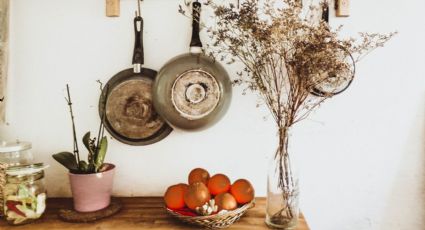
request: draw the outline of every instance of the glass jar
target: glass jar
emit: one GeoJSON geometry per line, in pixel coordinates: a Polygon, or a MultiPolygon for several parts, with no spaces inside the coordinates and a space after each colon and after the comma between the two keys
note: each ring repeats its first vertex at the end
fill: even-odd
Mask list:
{"type": "Polygon", "coordinates": [[[32,146],[30,142],[19,142],[21,141],[12,142],[0,141],[0,163],[5,163],[9,166],[14,166],[33,163],[33,156],[31,150],[32,146]]]}
{"type": "Polygon", "coordinates": [[[290,155],[288,151],[289,147],[289,128],[282,128],[279,133],[279,145],[277,151],[271,160],[269,166],[267,189],[266,214],[266,224],[270,227],[276,229],[293,230],[297,229],[299,214],[299,187],[298,174],[296,168],[294,168],[291,162],[290,155]]]}
{"type": "Polygon", "coordinates": [[[6,171],[6,184],[4,188],[4,216],[8,223],[12,225],[20,225],[29,223],[41,217],[46,208],[46,192],[44,178],[44,170],[48,167],[41,163],[37,164],[25,165],[9,167],[6,171]]]}

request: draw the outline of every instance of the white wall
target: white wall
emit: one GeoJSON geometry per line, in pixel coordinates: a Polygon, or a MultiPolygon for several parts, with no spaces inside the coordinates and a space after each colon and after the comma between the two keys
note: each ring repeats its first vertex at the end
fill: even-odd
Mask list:
{"type": "MultiPolygon", "coordinates": [[[[385,32],[397,30],[401,33],[384,48],[375,52],[359,64],[357,78],[351,88],[344,94],[329,101],[293,131],[292,152],[299,166],[302,186],[302,208],[312,228],[316,230],[420,230],[425,228],[424,208],[425,162],[425,20],[422,14],[425,4],[424,0],[352,0],[352,17],[345,19],[331,19],[334,24],[344,23],[347,35],[359,31],[372,31],[385,32]]],[[[104,0],[12,0],[11,19],[11,32],[10,79],[8,89],[9,100],[7,109],[8,125],[1,127],[0,139],[16,139],[32,141],[37,160],[49,163],[51,167],[47,175],[49,194],[53,196],[70,196],[65,169],[52,160],[51,154],[63,150],[72,150],[72,140],[69,116],[64,97],[65,83],[71,85],[79,137],[89,129],[95,131],[98,124],[97,109],[98,91],[97,78],[105,82],[118,71],[129,67],[133,44],[132,23],[135,1],[122,0],[121,18],[108,18],[104,16],[104,0]]],[[[199,133],[174,132],[162,142],[146,147],[130,147],[112,140],[107,160],[118,165],[114,194],[124,196],[141,196],[161,195],[169,184],[185,181],[188,170],[198,166],[205,167],[213,173],[222,172],[234,179],[245,177],[253,182],[259,196],[265,196],[267,159],[274,151],[276,139],[271,119],[263,120],[267,113],[264,109],[255,109],[256,99],[254,95],[242,96],[236,88],[230,110],[221,122],[209,130],[199,133]]],[[[145,20],[146,67],[158,69],[171,57],[187,51],[190,21],[176,13],[179,0],[145,0],[142,7],[145,20]]]]}

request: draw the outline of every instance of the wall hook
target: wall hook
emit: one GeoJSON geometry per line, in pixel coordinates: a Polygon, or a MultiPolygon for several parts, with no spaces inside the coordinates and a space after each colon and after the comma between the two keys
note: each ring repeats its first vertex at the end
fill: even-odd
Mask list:
{"type": "Polygon", "coordinates": [[[339,17],[346,17],[350,16],[350,0],[335,0],[335,4],[336,16],[339,17]]]}
{"type": "Polygon", "coordinates": [[[141,7],[140,2],[143,0],[136,0],[137,2],[137,8],[138,6],[136,13],[136,17],[141,17],[141,7]]]}
{"type": "Polygon", "coordinates": [[[120,15],[120,0],[106,0],[106,16],[109,17],[119,17],[120,15]]]}

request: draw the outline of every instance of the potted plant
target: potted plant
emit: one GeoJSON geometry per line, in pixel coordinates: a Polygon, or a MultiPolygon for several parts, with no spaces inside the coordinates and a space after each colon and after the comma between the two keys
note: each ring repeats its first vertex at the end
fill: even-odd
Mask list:
{"type": "Polygon", "coordinates": [[[102,113],[100,125],[97,137],[91,138],[90,132],[88,132],[83,136],[82,141],[88,152],[88,157],[87,161],[81,160],[76,134],[75,124],[69,87],[67,84],[67,101],[71,116],[73,135],[74,148],[73,152],[62,152],[54,154],[53,158],[69,170],[69,176],[74,205],[74,209],[79,212],[93,212],[108,207],[110,203],[115,169],[115,165],[108,163],[104,163],[108,145],[107,137],[104,134],[104,122],[105,114],[102,113]]]}

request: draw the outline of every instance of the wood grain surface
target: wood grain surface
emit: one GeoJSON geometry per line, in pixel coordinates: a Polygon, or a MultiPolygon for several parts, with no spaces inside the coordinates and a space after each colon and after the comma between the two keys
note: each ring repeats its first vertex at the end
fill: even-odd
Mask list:
{"type": "Polygon", "coordinates": [[[119,17],[120,15],[120,0],[106,0],[106,16],[111,17],[119,17]]]}
{"type": "Polygon", "coordinates": [[[73,208],[64,209],[60,209],[59,212],[59,218],[66,222],[75,223],[88,223],[92,222],[111,217],[121,211],[123,205],[121,201],[121,199],[117,198],[113,199],[108,207],[94,212],[90,212],[84,213],[75,211],[73,208]]]}
{"type": "MultiPolygon", "coordinates": [[[[62,222],[58,217],[58,213],[59,209],[68,208],[72,207],[72,200],[67,198],[56,198],[48,200],[48,208],[44,216],[36,222],[28,225],[20,226],[8,226],[4,220],[0,220],[0,230],[46,230],[61,229],[65,230],[74,229],[87,229],[106,230],[110,229],[119,230],[144,229],[157,230],[163,230],[200,229],[197,227],[189,226],[181,223],[169,216],[163,207],[163,202],[161,197],[146,197],[144,198],[121,198],[124,206],[121,212],[110,218],[91,223],[70,223],[62,222]]],[[[264,223],[265,213],[265,198],[257,198],[256,203],[256,207],[248,211],[246,215],[228,229],[231,230],[255,230],[268,229],[264,223]]],[[[302,216],[299,222],[299,226],[297,230],[310,230],[306,222],[302,216]]]]}

